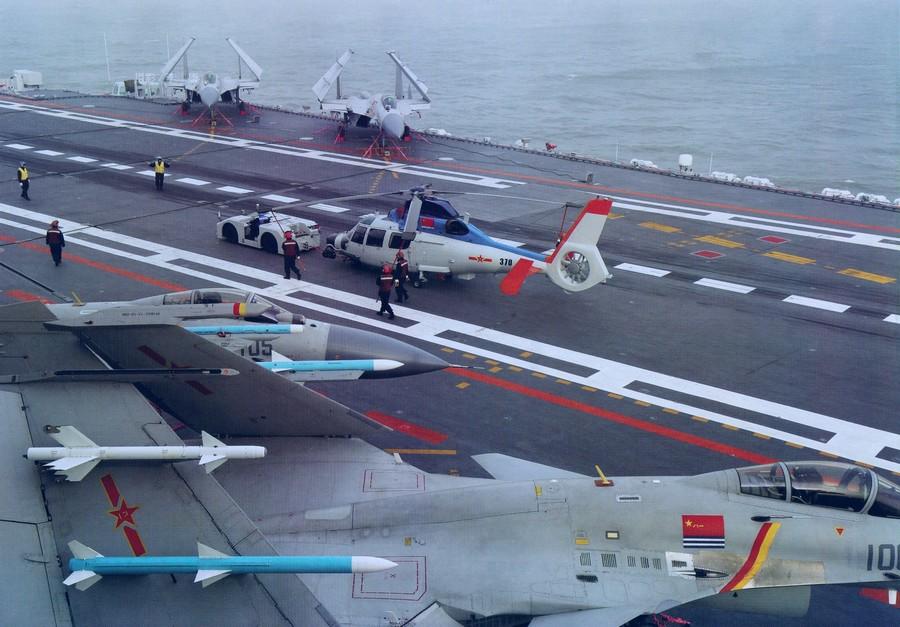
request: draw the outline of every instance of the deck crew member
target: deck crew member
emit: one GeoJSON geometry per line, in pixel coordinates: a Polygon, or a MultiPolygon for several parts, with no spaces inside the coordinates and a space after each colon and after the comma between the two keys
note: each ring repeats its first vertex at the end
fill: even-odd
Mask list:
{"type": "Polygon", "coordinates": [[[30,185],[29,178],[29,173],[25,163],[23,160],[17,170],[17,179],[19,182],[21,189],[21,197],[30,201],[30,198],[28,194],[28,190],[30,185]]]}
{"type": "Polygon", "coordinates": [[[394,279],[392,273],[392,267],[388,264],[384,264],[381,273],[376,278],[376,285],[378,285],[378,297],[380,300],[380,308],[377,315],[382,316],[386,311],[390,319],[394,319],[395,315],[389,303],[392,288],[394,285],[394,279]]]}
{"type": "Polygon", "coordinates": [[[148,165],[153,168],[155,176],[155,186],[157,190],[162,191],[164,184],[164,180],[166,169],[170,166],[169,162],[165,161],[161,156],[157,156],[155,160],[148,165]]]}
{"type": "Polygon", "coordinates": [[[292,231],[289,230],[284,232],[285,241],[282,244],[282,250],[284,259],[284,278],[289,280],[291,271],[295,273],[298,280],[301,280],[301,274],[296,265],[296,261],[300,251],[298,243],[294,240],[292,231]]]}
{"type": "Polygon", "coordinates": [[[402,251],[397,251],[393,271],[394,284],[398,304],[408,300],[408,294],[405,285],[408,278],[408,263],[402,251]]]}
{"type": "Polygon", "coordinates": [[[65,245],[64,235],[60,229],[58,220],[53,220],[50,224],[45,237],[45,242],[49,247],[54,262],[56,266],[60,265],[62,258],[62,249],[65,245]]]}

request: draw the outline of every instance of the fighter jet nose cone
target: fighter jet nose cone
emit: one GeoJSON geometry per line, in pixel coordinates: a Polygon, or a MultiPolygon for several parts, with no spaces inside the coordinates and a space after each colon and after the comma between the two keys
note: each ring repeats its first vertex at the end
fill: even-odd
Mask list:
{"type": "Polygon", "coordinates": [[[204,105],[208,107],[211,107],[217,103],[219,99],[219,94],[215,87],[210,85],[206,85],[199,90],[199,95],[204,105]]]}
{"type": "Polygon", "coordinates": [[[402,116],[396,112],[388,112],[381,121],[381,126],[384,133],[395,139],[401,139],[402,137],[405,126],[402,116]]]}
{"type": "Polygon", "coordinates": [[[391,360],[401,363],[399,367],[383,370],[378,370],[365,373],[362,378],[368,379],[401,377],[431,372],[449,367],[447,362],[421,349],[398,340],[368,331],[344,327],[332,326],[329,332],[325,356],[325,360],[350,359],[374,359],[391,360]]]}

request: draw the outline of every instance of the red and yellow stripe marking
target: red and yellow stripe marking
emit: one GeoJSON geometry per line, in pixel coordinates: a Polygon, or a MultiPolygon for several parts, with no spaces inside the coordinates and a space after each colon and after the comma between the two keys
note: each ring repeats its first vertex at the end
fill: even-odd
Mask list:
{"type": "Polygon", "coordinates": [[[755,539],[747,559],[731,580],[724,586],[720,592],[728,592],[742,589],[747,586],[763,566],[767,558],[769,551],[782,523],[766,522],[761,527],[755,539]]]}

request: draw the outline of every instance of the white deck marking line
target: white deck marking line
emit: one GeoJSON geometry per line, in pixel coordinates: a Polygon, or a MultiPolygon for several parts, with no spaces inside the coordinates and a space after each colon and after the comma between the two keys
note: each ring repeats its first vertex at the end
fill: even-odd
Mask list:
{"type": "Polygon", "coordinates": [[[195,186],[202,186],[210,184],[210,182],[202,180],[192,178],[188,177],[183,178],[175,179],[175,182],[177,182],[195,186]]]}
{"type": "Polygon", "coordinates": [[[73,156],[71,157],[67,157],[68,160],[70,160],[81,163],[93,163],[99,160],[93,158],[80,156],[73,156]]]}
{"type": "Polygon", "coordinates": [[[65,153],[57,151],[46,149],[42,150],[36,150],[35,152],[36,154],[40,154],[48,156],[60,156],[64,154],[65,153]]]}
{"type": "Polygon", "coordinates": [[[349,211],[349,209],[333,205],[323,203],[319,203],[310,205],[310,209],[311,208],[332,213],[341,213],[349,211]]]}
{"type": "Polygon", "coordinates": [[[702,278],[694,282],[696,285],[702,286],[744,294],[747,294],[757,289],[754,287],[706,278],[702,278]]]}
{"type": "Polygon", "coordinates": [[[520,247],[524,245],[524,242],[519,242],[500,238],[494,237],[492,239],[497,242],[508,246],[515,247],[520,247]]]}
{"type": "MultiPolygon", "coordinates": [[[[900,449],[900,434],[879,429],[656,372],[573,350],[400,306],[401,316],[417,323],[404,328],[317,302],[280,294],[277,290],[284,287],[284,281],[278,274],[65,220],[62,226],[70,243],[216,284],[247,290],[304,308],[388,332],[463,351],[547,375],[696,415],[702,415],[713,421],[795,443],[900,473],[900,464],[876,457],[884,446],[900,449]],[[818,428],[836,434],[826,443],[671,400],[664,397],[640,393],[626,387],[638,381],[676,392],[712,400],[734,408],[747,410],[818,428]],[[448,331],[485,340],[510,349],[514,352],[527,351],[563,362],[593,369],[596,373],[587,377],[437,336],[448,331]],[[146,251],[152,255],[147,257],[79,238],[75,230],[83,228],[89,236],[146,251]],[[217,271],[270,283],[272,288],[262,289],[215,275],[217,271]],[[197,266],[210,268],[208,272],[169,263],[167,259],[183,259],[197,266]]],[[[358,307],[367,312],[371,310],[371,297],[358,295],[315,284],[305,282],[297,288],[318,297],[358,307]]],[[[0,223],[41,235],[45,232],[45,224],[55,217],[0,203],[1,212],[31,221],[33,225],[0,218],[0,223]]]]}
{"type": "Polygon", "coordinates": [[[287,196],[276,194],[270,194],[261,196],[261,198],[277,202],[286,203],[299,202],[300,199],[295,198],[287,196]]]}
{"type": "Polygon", "coordinates": [[[215,189],[228,193],[241,194],[245,194],[252,193],[254,190],[232,186],[226,186],[218,187],[215,189]]]}
{"type": "MultiPolygon", "coordinates": [[[[673,205],[664,203],[659,203],[618,196],[608,196],[614,200],[614,207],[621,209],[628,209],[680,218],[772,232],[785,233],[805,237],[866,246],[896,251],[900,251],[900,238],[815,225],[815,231],[803,229],[805,225],[787,221],[708,210],[704,208],[673,205]],[[704,213],[693,213],[699,211],[704,213]]],[[[595,193],[581,192],[595,197],[595,193]]]]}
{"type": "Polygon", "coordinates": [[[900,315],[896,314],[891,314],[889,315],[883,319],[883,321],[893,323],[900,324],[900,315]]]}
{"type": "Polygon", "coordinates": [[[639,273],[657,277],[663,277],[671,273],[671,271],[628,263],[622,263],[615,266],[615,268],[631,272],[639,273]]]}
{"type": "Polygon", "coordinates": [[[247,148],[292,156],[373,169],[393,171],[414,176],[447,180],[496,189],[505,189],[513,185],[525,185],[523,181],[512,180],[405,164],[393,164],[378,160],[302,148],[269,144],[252,140],[211,135],[197,132],[115,119],[82,112],[52,110],[35,105],[28,105],[0,100],[0,108],[11,109],[91,124],[118,127],[139,131],[165,135],[195,141],[247,148]]]}
{"type": "Polygon", "coordinates": [[[783,299],[783,302],[790,303],[813,308],[842,313],[851,307],[850,306],[832,302],[811,298],[793,295],[783,299]]]}
{"type": "Polygon", "coordinates": [[[29,150],[34,148],[33,146],[22,144],[15,143],[11,143],[9,144],[5,144],[5,146],[11,148],[19,150],[29,150]]]}
{"type": "Polygon", "coordinates": [[[133,166],[126,165],[122,164],[112,163],[105,163],[100,166],[105,167],[115,170],[121,171],[126,170],[133,169],[133,166]]]}

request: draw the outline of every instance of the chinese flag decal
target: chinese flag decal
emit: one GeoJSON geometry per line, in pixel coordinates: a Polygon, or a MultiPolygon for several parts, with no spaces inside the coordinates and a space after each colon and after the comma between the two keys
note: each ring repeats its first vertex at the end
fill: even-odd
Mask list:
{"type": "Polygon", "coordinates": [[[682,515],[683,548],[704,549],[725,549],[725,534],[724,517],[720,515],[682,515]]]}

